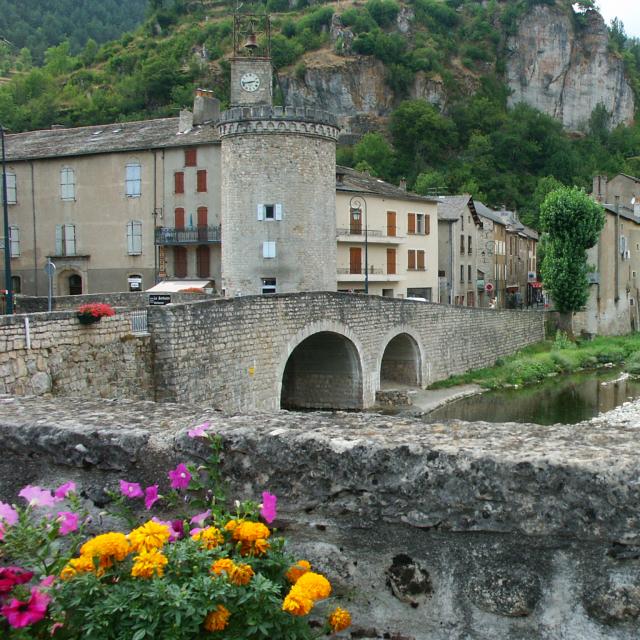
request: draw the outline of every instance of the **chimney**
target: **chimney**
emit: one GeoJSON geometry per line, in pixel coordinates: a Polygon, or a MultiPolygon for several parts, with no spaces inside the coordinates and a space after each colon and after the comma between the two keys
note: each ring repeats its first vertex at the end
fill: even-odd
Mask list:
{"type": "Polygon", "coordinates": [[[407,189],[407,183],[406,178],[402,177],[399,182],[399,189],[403,190],[401,191],[406,191],[407,189]]]}
{"type": "Polygon", "coordinates": [[[601,203],[605,203],[607,198],[607,184],[608,180],[606,176],[602,175],[598,175],[593,178],[593,195],[597,201],[601,203]]]}
{"type": "Polygon", "coordinates": [[[194,100],[193,115],[193,125],[200,125],[210,122],[214,122],[219,119],[220,111],[220,104],[219,100],[215,98],[212,91],[197,88],[194,100]]]}
{"type": "Polygon", "coordinates": [[[179,122],[178,133],[182,134],[187,133],[193,128],[193,114],[188,110],[181,110],[179,116],[179,122]]]}
{"type": "Polygon", "coordinates": [[[336,171],[336,183],[339,184],[344,184],[344,172],[336,171]]]}

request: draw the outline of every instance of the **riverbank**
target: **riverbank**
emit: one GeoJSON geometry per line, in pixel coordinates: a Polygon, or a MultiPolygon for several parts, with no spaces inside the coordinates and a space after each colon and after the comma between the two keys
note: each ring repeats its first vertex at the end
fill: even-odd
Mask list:
{"type": "Polygon", "coordinates": [[[435,391],[464,385],[475,384],[487,389],[496,389],[533,384],[555,375],[597,368],[613,364],[618,366],[625,364],[631,367],[640,357],[640,332],[625,336],[599,337],[589,341],[570,342],[563,334],[558,334],[555,341],[545,341],[525,348],[508,357],[497,360],[494,366],[470,371],[432,384],[428,389],[435,391]]]}

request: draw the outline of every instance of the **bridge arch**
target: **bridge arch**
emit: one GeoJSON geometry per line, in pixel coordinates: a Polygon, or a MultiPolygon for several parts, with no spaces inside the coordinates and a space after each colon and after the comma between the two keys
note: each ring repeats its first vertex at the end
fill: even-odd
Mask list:
{"type": "Polygon", "coordinates": [[[423,386],[423,370],[424,352],[418,334],[408,327],[401,327],[389,332],[383,341],[383,348],[378,363],[379,378],[380,386],[394,382],[419,387],[423,386]]]}
{"type": "Polygon", "coordinates": [[[319,322],[309,326],[297,334],[287,345],[285,351],[286,355],[279,366],[277,374],[280,409],[360,409],[364,407],[364,377],[363,350],[359,341],[346,326],[333,322],[319,322]]]}

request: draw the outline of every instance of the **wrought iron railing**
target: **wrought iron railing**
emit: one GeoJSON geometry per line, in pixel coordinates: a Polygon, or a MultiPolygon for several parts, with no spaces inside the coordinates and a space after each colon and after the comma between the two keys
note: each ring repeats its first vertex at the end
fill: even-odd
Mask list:
{"type": "Polygon", "coordinates": [[[132,334],[144,334],[148,333],[147,314],[147,309],[136,309],[138,310],[133,310],[128,313],[132,334]]]}
{"type": "MultiPolygon", "coordinates": [[[[365,275],[365,271],[364,266],[354,266],[350,267],[337,267],[337,273],[340,274],[365,275]]],[[[384,274],[384,269],[370,265],[368,269],[369,274],[384,274]]]]}
{"type": "Polygon", "coordinates": [[[160,227],[155,229],[155,243],[158,245],[170,245],[191,244],[214,243],[221,242],[221,229],[218,224],[217,226],[207,226],[187,228],[182,228],[160,227]]]}
{"type": "MultiPolygon", "coordinates": [[[[364,227],[354,227],[347,228],[336,228],[336,236],[351,235],[364,235],[364,227]]],[[[380,237],[385,235],[381,229],[375,229],[367,228],[367,235],[370,236],[380,237]]]]}

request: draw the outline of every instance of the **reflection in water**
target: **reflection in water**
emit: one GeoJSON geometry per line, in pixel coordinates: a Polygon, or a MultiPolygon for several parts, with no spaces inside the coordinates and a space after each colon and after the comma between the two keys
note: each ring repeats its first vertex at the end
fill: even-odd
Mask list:
{"type": "Polygon", "coordinates": [[[456,419],[471,421],[512,422],[533,423],[547,425],[558,423],[570,424],[590,419],[599,413],[608,411],[628,400],[640,397],[640,380],[631,378],[621,378],[621,372],[608,370],[604,372],[590,372],[552,378],[539,385],[518,389],[490,392],[462,399],[443,406],[433,411],[423,418],[428,422],[456,419]]]}

